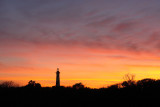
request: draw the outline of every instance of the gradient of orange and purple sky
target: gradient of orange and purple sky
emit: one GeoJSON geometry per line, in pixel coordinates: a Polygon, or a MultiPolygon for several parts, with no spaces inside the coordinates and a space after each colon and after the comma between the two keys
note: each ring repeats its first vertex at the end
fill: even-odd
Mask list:
{"type": "Polygon", "coordinates": [[[160,6],[160,0],[0,0],[0,81],[11,80],[18,82],[24,85],[30,80],[34,80],[41,83],[44,86],[51,86],[55,85],[55,73],[58,66],[61,72],[61,84],[65,86],[70,86],[77,82],[81,82],[90,87],[101,87],[118,82],[123,81],[123,76],[128,73],[136,75],[136,80],[146,78],[160,78],[160,6]]]}

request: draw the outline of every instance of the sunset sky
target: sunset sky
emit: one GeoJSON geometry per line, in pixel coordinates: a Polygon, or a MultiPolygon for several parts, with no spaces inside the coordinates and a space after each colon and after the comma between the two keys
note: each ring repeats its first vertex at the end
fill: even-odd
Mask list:
{"type": "Polygon", "coordinates": [[[0,0],[0,81],[12,80],[22,85],[26,85],[29,80],[34,80],[41,83],[42,86],[55,86],[56,69],[59,68],[61,73],[61,85],[66,86],[71,86],[77,82],[81,82],[85,85],[92,88],[105,87],[111,84],[122,82],[125,74],[134,74],[136,80],[147,78],[151,78],[160,79],[160,0],[0,0]]]}

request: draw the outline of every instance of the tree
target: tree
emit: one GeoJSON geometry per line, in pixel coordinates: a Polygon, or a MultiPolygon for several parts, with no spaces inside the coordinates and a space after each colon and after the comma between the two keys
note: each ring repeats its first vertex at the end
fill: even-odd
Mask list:
{"type": "Polygon", "coordinates": [[[124,80],[125,80],[122,84],[123,87],[130,87],[135,86],[136,83],[134,79],[135,77],[135,75],[131,74],[127,74],[124,76],[124,80]]]}
{"type": "Polygon", "coordinates": [[[35,83],[35,87],[37,88],[41,88],[41,84],[39,83],[35,83]]]}
{"type": "Polygon", "coordinates": [[[134,81],[135,77],[135,75],[131,74],[127,74],[122,78],[126,81],[134,81]]]}
{"type": "Polygon", "coordinates": [[[35,81],[30,80],[26,86],[27,87],[31,88],[35,87],[36,88],[41,88],[41,84],[40,83],[36,83],[35,81]]]}
{"type": "Polygon", "coordinates": [[[151,88],[155,86],[156,86],[156,80],[148,78],[140,80],[137,82],[137,86],[141,88],[151,88]]]}
{"type": "Polygon", "coordinates": [[[5,81],[1,83],[0,86],[0,87],[5,88],[17,87],[20,86],[12,81],[5,81]]]}
{"type": "Polygon", "coordinates": [[[80,82],[81,83],[77,83],[72,86],[74,89],[80,89],[84,88],[84,85],[80,82]]]}
{"type": "Polygon", "coordinates": [[[119,89],[120,88],[120,84],[114,84],[110,86],[108,86],[108,89],[119,89]]]}

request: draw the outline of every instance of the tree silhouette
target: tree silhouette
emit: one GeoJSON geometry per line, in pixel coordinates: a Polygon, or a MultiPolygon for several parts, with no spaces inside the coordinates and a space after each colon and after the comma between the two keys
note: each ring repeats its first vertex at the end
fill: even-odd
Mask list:
{"type": "Polygon", "coordinates": [[[136,83],[134,79],[135,77],[135,75],[131,74],[127,74],[124,76],[124,80],[126,80],[122,83],[122,87],[130,87],[135,86],[136,83]]]}
{"type": "Polygon", "coordinates": [[[150,88],[154,86],[156,86],[156,80],[148,78],[140,80],[137,82],[137,86],[141,88],[149,88],[150,86],[150,88]]]}
{"type": "Polygon", "coordinates": [[[27,87],[31,88],[35,87],[36,88],[41,88],[41,84],[40,83],[36,83],[35,81],[30,80],[26,86],[27,87]]]}
{"type": "Polygon", "coordinates": [[[114,85],[108,86],[108,89],[116,89],[120,88],[120,84],[112,84],[114,85]]]}
{"type": "Polygon", "coordinates": [[[77,83],[72,86],[74,89],[80,89],[84,88],[84,85],[80,82],[81,83],[77,83]]]}
{"type": "Polygon", "coordinates": [[[37,88],[41,88],[41,84],[39,83],[35,83],[35,87],[37,88]]]}
{"type": "Polygon", "coordinates": [[[0,86],[0,87],[5,88],[18,87],[19,85],[14,83],[13,81],[5,81],[1,83],[0,86]]]}

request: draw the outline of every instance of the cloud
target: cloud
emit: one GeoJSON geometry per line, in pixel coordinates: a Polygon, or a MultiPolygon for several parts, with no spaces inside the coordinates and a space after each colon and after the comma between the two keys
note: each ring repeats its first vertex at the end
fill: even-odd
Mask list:
{"type": "Polygon", "coordinates": [[[141,22],[137,22],[132,20],[131,21],[127,21],[121,22],[115,26],[115,29],[114,27],[113,32],[123,33],[128,32],[132,33],[130,32],[134,33],[132,32],[138,29],[135,28],[138,27],[138,23],[139,23],[141,22]]]}
{"type": "MultiPolygon", "coordinates": [[[[107,26],[115,22],[116,21],[116,17],[111,17],[113,16],[102,19],[96,20],[91,20],[93,21],[86,26],[98,28],[101,27],[99,28],[104,27],[109,27],[107,26]]],[[[98,16],[102,18],[104,17],[100,16],[98,16]]]]}
{"type": "Polygon", "coordinates": [[[120,6],[124,3],[117,4],[120,2],[102,1],[98,2],[94,1],[98,5],[91,6],[92,3],[88,1],[85,5],[83,1],[75,1],[71,0],[67,1],[60,1],[56,0],[52,1],[50,0],[42,1],[44,0],[36,1],[21,1],[17,0],[13,2],[1,1],[2,7],[0,7],[1,11],[0,12],[0,34],[1,46],[8,44],[14,44],[20,45],[24,43],[32,44],[36,46],[49,45],[69,47],[75,46],[80,47],[94,48],[108,50],[116,50],[114,49],[133,51],[137,52],[146,51],[158,50],[159,48],[158,39],[153,39],[158,37],[153,36],[156,28],[160,26],[157,22],[159,20],[152,21],[152,19],[157,19],[152,16],[148,15],[159,8],[156,7],[148,12],[148,8],[149,9],[155,5],[150,6],[148,2],[145,10],[142,5],[144,1],[140,3],[137,9],[127,10],[136,5],[136,1],[132,2],[126,2],[128,5],[120,6]],[[145,16],[149,17],[151,18],[145,18],[145,16]],[[156,43],[152,41],[157,41],[156,43]]]}

